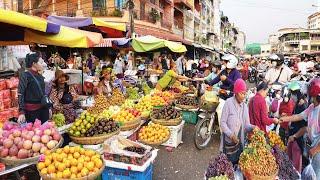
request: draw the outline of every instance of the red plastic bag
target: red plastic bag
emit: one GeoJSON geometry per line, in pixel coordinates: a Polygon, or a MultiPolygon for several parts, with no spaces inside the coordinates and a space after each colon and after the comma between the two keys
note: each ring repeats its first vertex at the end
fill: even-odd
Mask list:
{"type": "Polygon", "coordinates": [[[4,109],[7,109],[11,108],[11,99],[9,98],[5,99],[3,99],[3,103],[4,109]]]}
{"type": "Polygon", "coordinates": [[[6,80],[6,84],[7,88],[13,89],[11,88],[17,88],[19,83],[19,79],[15,77],[13,77],[11,78],[6,80]]]}
{"type": "Polygon", "coordinates": [[[6,82],[4,79],[0,79],[0,91],[3,90],[7,89],[6,82]]]}
{"type": "Polygon", "coordinates": [[[2,92],[2,99],[10,98],[11,94],[10,89],[8,89],[0,91],[1,94],[2,92]]]}

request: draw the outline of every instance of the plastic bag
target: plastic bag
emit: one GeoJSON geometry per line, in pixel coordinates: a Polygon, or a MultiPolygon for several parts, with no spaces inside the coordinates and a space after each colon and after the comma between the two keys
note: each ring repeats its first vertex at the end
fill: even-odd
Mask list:
{"type": "Polygon", "coordinates": [[[301,175],[301,179],[306,180],[317,180],[317,177],[315,172],[312,166],[312,159],[310,159],[310,163],[309,164],[303,171],[301,175]]]}
{"type": "Polygon", "coordinates": [[[217,95],[214,91],[205,91],[204,96],[204,100],[210,102],[219,102],[219,99],[217,95]]]}

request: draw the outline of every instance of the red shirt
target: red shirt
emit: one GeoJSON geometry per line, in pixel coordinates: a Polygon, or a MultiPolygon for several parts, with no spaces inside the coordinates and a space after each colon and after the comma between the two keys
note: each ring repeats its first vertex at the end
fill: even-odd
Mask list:
{"type": "Polygon", "coordinates": [[[271,125],[273,123],[273,119],[268,117],[267,107],[266,103],[265,98],[258,93],[256,93],[256,95],[250,100],[249,105],[249,111],[250,123],[258,127],[266,133],[266,127],[267,125],[271,125]]]}
{"type": "MultiPolygon", "coordinates": [[[[291,116],[293,113],[295,104],[293,100],[291,99],[287,103],[283,101],[280,103],[279,111],[279,115],[281,116],[284,112],[285,116],[291,116]]],[[[280,127],[281,126],[283,128],[288,129],[288,124],[290,123],[286,122],[285,123],[281,123],[280,127]]]]}

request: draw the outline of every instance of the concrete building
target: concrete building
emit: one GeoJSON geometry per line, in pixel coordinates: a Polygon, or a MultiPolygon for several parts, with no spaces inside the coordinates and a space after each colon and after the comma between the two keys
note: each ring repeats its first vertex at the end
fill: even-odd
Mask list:
{"type": "Polygon", "coordinates": [[[308,29],[319,29],[320,27],[320,12],[317,12],[313,14],[308,17],[308,29]]]}
{"type": "Polygon", "coordinates": [[[269,34],[268,42],[271,46],[271,52],[274,53],[278,52],[279,37],[278,34],[271,34],[270,36],[269,34]]]}
{"type": "Polygon", "coordinates": [[[237,47],[240,54],[243,54],[245,50],[246,40],[246,36],[244,32],[240,31],[239,32],[237,35],[236,46],[237,47]]]}

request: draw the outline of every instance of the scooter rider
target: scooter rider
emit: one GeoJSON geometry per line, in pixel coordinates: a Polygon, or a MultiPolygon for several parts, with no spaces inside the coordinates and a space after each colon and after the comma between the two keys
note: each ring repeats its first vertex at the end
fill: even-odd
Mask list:
{"type": "MultiPolygon", "coordinates": [[[[227,54],[222,57],[222,61],[227,61],[226,68],[212,80],[208,82],[205,82],[209,85],[212,86],[220,82],[222,82],[220,89],[232,92],[234,84],[236,80],[241,78],[241,74],[240,73],[236,68],[238,63],[238,58],[233,55],[229,54],[227,54]]],[[[223,93],[219,95],[222,96],[223,99],[226,99],[233,96],[233,94],[231,93],[227,94],[223,93]]]]}
{"type": "Polygon", "coordinates": [[[291,69],[286,65],[284,65],[284,56],[281,54],[273,54],[269,56],[269,61],[270,59],[272,63],[272,67],[267,71],[265,78],[269,85],[278,84],[284,84],[290,81],[291,77],[293,73],[291,69]]]}

